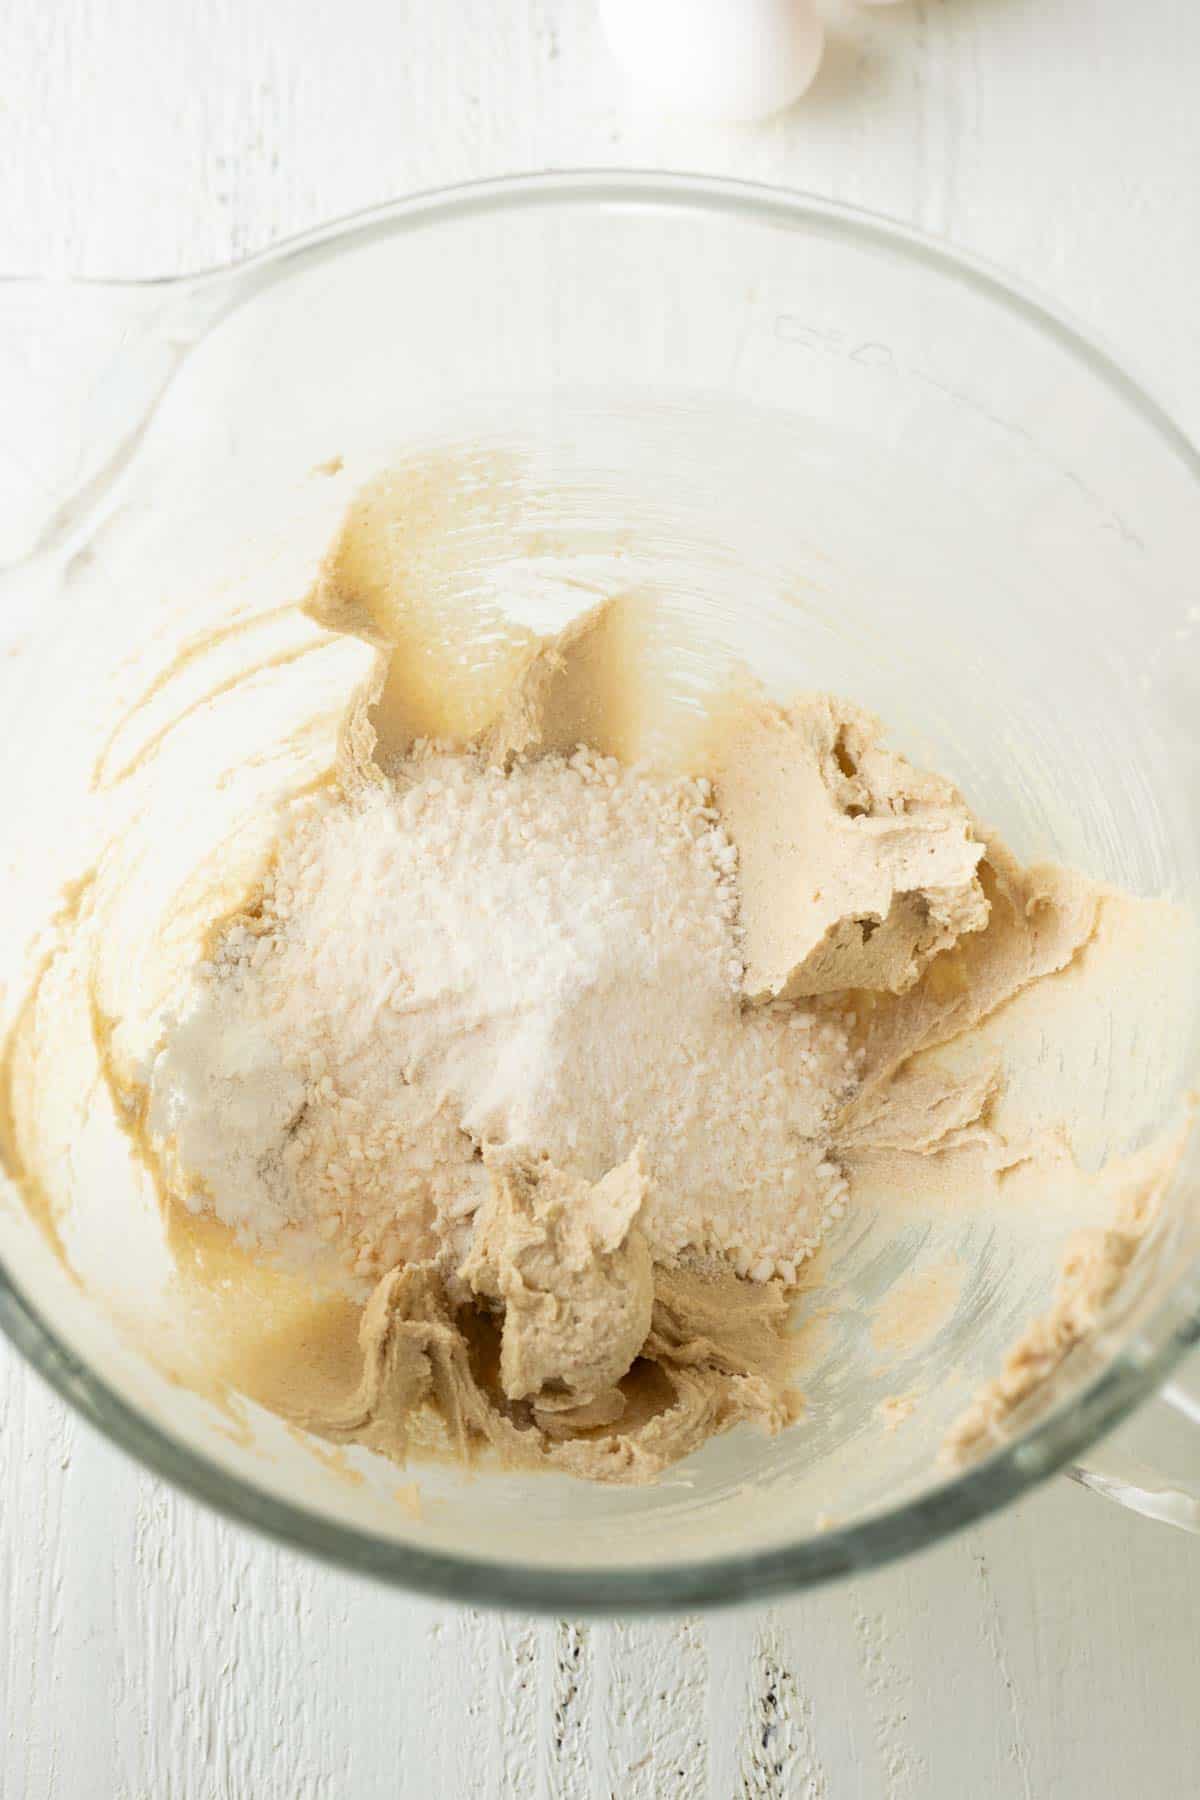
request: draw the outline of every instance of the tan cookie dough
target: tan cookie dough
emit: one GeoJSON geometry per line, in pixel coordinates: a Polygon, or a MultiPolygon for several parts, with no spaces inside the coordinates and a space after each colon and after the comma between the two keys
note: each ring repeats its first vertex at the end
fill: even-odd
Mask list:
{"type": "Polygon", "coordinates": [[[473,1247],[457,1274],[472,1293],[502,1309],[499,1379],[509,1400],[529,1400],[537,1414],[576,1414],[579,1408],[611,1407],[615,1386],[628,1372],[649,1333],[653,1299],[652,1255],[637,1221],[648,1187],[638,1153],[594,1184],[527,1157],[491,1154],[487,1159],[493,1188],[476,1217],[473,1247]]]}
{"type": "Polygon", "coordinates": [[[783,708],[751,695],[719,722],[710,769],[718,809],[738,849],[742,920],[746,935],[746,993],[751,999],[796,998],[855,988],[901,993],[911,987],[934,956],[987,925],[988,905],[977,871],[985,849],[961,798],[948,781],[914,769],[903,758],[879,745],[880,725],[858,709],[828,695],[808,695],[783,708]]]}
{"type": "MultiPolygon", "coordinates": [[[[498,780],[515,765],[588,747],[629,766],[645,755],[703,789],[736,857],[742,986],[730,989],[738,1020],[838,1015],[853,1073],[821,1119],[796,1125],[796,1154],[846,1189],[845,1208],[886,1206],[916,1192],[952,1204],[1039,1194],[1051,1177],[1097,1228],[1072,1246],[1055,1306],[1030,1327],[951,1437],[951,1455],[978,1455],[1104,1314],[1157,1211],[1183,1140],[1172,1134],[1130,1157],[1087,1162],[1071,1139],[1071,1099],[1047,1111],[1042,1074],[1106,997],[1127,946],[1173,928],[1167,903],[1132,900],[1056,866],[1022,867],[942,777],[921,771],[881,743],[881,726],[849,701],[807,693],[782,706],[741,676],[664,722],[657,715],[648,609],[633,594],[600,601],[556,633],[540,637],[445,577],[459,520],[452,482],[434,467],[418,490],[385,476],[356,499],[304,609],[334,644],[367,643],[374,666],[339,696],[337,758],[311,786],[338,795],[397,792],[414,743],[438,739],[498,780]]],[[[401,1463],[435,1449],[604,1482],[646,1482],[737,1424],[777,1434],[803,1415],[789,1323],[798,1290],[818,1277],[782,1258],[755,1281],[707,1252],[700,1229],[685,1243],[654,1236],[656,1187],[638,1151],[599,1170],[471,1138],[445,1096],[406,1082],[396,1124],[428,1148],[429,1189],[405,1199],[430,1228],[408,1262],[374,1262],[355,1290],[304,1289],[305,1270],[288,1269],[296,1325],[269,1342],[254,1286],[236,1277],[254,1258],[232,1238],[187,1161],[188,1128],[153,1108],[145,1063],[120,1056],[122,1021],[105,1013],[91,969],[79,981],[99,1067],[122,1131],[155,1183],[176,1264],[180,1314],[211,1325],[220,1380],[324,1440],[361,1445],[401,1463]],[[433,1193],[472,1189],[470,1241],[450,1247],[434,1230],[433,1193]]],[[[63,975],[50,961],[0,1072],[0,1148],[31,1204],[42,1205],[35,1116],[51,1063],[36,1033],[63,975]]],[[[266,941],[261,894],[248,879],[212,909],[204,952],[233,918],[266,941]]],[[[295,1092],[280,1087],[280,1119],[299,1116],[295,1092]]],[[[893,1426],[910,1405],[899,1395],[884,1420],[893,1426]]],[[[230,1041],[247,1066],[256,1045],[230,1041]]],[[[751,1127],[714,1118],[712,1131],[751,1127]]]]}
{"type": "MultiPolygon", "coordinates": [[[[974,1177],[995,1184],[1007,1167],[1044,1152],[1025,1136],[1009,1141],[994,1120],[1008,1077],[1000,1055],[967,1075],[931,1064],[932,1053],[963,1040],[1015,998],[1065,970],[1097,931],[1104,891],[1051,866],[1026,870],[976,825],[955,788],[880,746],[877,722],[834,697],[811,694],[780,708],[746,684],[715,706],[698,754],[738,853],[747,999],[754,1004],[850,990],[858,1017],[861,1075],[832,1129],[834,1150],[850,1172],[919,1185],[918,1165],[970,1150],[974,1177]]],[[[413,1416],[431,1406],[464,1457],[489,1448],[506,1462],[533,1463],[604,1481],[645,1481],[738,1421],[777,1432],[802,1412],[789,1362],[787,1291],[683,1265],[653,1265],[637,1220],[648,1193],[636,1157],[591,1185],[563,1170],[520,1159],[489,1159],[491,1194],[479,1213],[471,1252],[452,1276],[432,1267],[397,1270],[382,1280],[362,1317],[362,1384],[339,1416],[298,1413],[309,1427],[336,1439],[358,1439],[402,1461],[410,1451],[413,1416]]],[[[596,606],[554,638],[528,645],[476,743],[493,762],[613,742],[631,630],[627,601],[596,606]]],[[[1062,1345],[1058,1316],[1032,1330],[1033,1353],[1016,1352],[1021,1371],[1049,1368],[1045,1344],[1062,1345]]],[[[953,1440],[959,1453],[978,1441],[998,1402],[983,1396],[953,1440]]],[[[372,743],[366,730],[352,742],[359,759],[372,743]]],[[[1010,1370],[1002,1384],[1010,1396],[1022,1382],[1010,1370]]],[[[1104,1240],[1128,1261],[1128,1240],[1104,1240]]]]}
{"type": "MultiPolygon", "coordinates": [[[[800,1400],[792,1391],[786,1334],[787,1303],[778,1289],[683,1267],[656,1270],[649,1325],[635,1361],[616,1385],[567,1413],[509,1399],[494,1372],[499,1354],[487,1321],[469,1305],[455,1305],[443,1275],[432,1265],[408,1265],[382,1278],[363,1313],[359,1334],[361,1377],[345,1403],[313,1410],[302,1393],[277,1392],[275,1406],[306,1428],[337,1442],[359,1442],[403,1464],[423,1440],[414,1434],[422,1409],[433,1408],[453,1452],[467,1462],[488,1451],[506,1465],[543,1467],[601,1482],[647,1483],[709,1439],[742,1422],[776,1433],[800,1417],[800,1400]]],[[[560,1321],[562,1334],[576,1341],[579,1319],[566,1307],[560,1321]]]]}
{"type": "Polygon", "coordinates": [[[1047,1313],[1031,1322],[1012,1347],[1000,1373],[976,1394],[942,1446],[942,1459],[951,1465],[971,1461],[1004,1440],[1012,1416],[1040,1394],[1074,1349],[1102,1327],[1146,1234],[1156,1220],[1168,1184],[1184,1147],[1181,1134],[1123,1162],[1103,1180],[1112,1201],[1112,1223],[1077,1233],[1066,1250],[1055,1300],[1047,1313]]]}

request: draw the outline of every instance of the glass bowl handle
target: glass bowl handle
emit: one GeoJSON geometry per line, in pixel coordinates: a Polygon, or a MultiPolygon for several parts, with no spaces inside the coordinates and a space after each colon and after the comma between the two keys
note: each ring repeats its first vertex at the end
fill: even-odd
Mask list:
{"type": "Polygon", "coordinates": [[[1089,1450],[1086,1462],[1071,1465],[1066,1472],[1079,1483],[1146,1517],[1200,1535],[1200,1353],[1195,1354],[1159,1391],[1154,1403],[1173,1416],[1172,1429],[1179,1439],[1180,1455],[1171,1461],[1192,1472],[1182,1477],[1173,1469],[1169,1475],[1147,1462],[1124,1453],[1115,1443],[1102,1443],[1089,1450]]]}
{"type": "Polygon", "coordinates": [[[44,556],[70,555],[114,491],[177,367],[228,299],[220,279],[203,279],[130,284],[22,279],[0,280],[0,392],[4,400],[0,444],[0,571],[7,572],[44,556]]]}

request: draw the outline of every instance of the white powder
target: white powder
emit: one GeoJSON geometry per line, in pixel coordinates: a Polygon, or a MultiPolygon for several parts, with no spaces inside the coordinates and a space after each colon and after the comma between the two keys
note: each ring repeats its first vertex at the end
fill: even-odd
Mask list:
{"type": "Polygon", "coordinates": [[[209,1206],[248,1243],[309,1251],[327,1242],[357,1277],[371,1279],[401,1260],[462,1254],[487,1179],[479,1153],[483,1142],[526,1146],[595,1181],[641,1142],[653,1187],[642,1222],[660,1258],[690,1246],[723,1256],[756,1279],[793,1274],[843,1204],[845,1180],[826,1154],[823,1130],[853,1081],[854,1065],[840,1013],[830,1005],[742,1007],[735,853],[713,810],[706,781],[657,778],[585,752],[533,761],[503,773],[471,757],[419,746],[392,788],[302,802],[287,823],[258,917],[244,917],[224,933],[213,961],[196,972],[179,1021],[170,1020],[152,1072],[150,1124],[190,1205],[209,1206]]]}

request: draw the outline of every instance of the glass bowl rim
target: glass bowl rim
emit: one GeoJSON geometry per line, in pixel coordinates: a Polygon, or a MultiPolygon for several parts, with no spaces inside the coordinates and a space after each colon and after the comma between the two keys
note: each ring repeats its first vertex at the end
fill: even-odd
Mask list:
{"type": "MultiPolygon", "coordinates": [[[[1139,1339],[1162,1337],[1155,1350],[1132,1359],[1124,1348],[1076,1393],[987,1458],[897,1505],[808,1536],[791,1545],[656,1568],[640,1565],[569,1569],[502,1561],[398,1543],[271,1495],[163,1431],[84,1364],[29,1303],[11,1273],[0,1262],[0,1329],[56,1392],[117,1445],[150,1469],[227,1517],[338,1566],[415,1592],[452,1601],[555,1613],[669,1612],[767,1599],[893,1561],[987,1515],[1069,1463],[1159,1386],[1200,1335],[1200,1307],[1179,1306],[1178,1296],[1200,1277],[1199,1259],[1160,1303],[1139,1339]]],[[[585,170],[509,176],[440,188],[350,214],[227,265],[176,277],[71,284],[108,291],[187,290],[227,283],[234,306],[308,264],[394,234],[495,213],[559,206],[634,206],[731,215],[778,226],[815,230],[914,262],[938,278],[956,280],[1053,341],[1144,422],[1200,487],[1200,452],[1146,386],[1060,307],[986,262],[881,214],[790,190],[726,178],[636,171],[585,170]]]]}

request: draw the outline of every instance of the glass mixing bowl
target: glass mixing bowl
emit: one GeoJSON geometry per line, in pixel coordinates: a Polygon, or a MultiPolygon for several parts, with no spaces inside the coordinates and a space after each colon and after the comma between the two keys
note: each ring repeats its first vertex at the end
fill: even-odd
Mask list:
{"type": "MultiPolygon", "coordinates": [[[[142,846],[125,868],[106,946],[113,1008],[148,978],[143,946],[154,906],[183,886],[195,856],[220,849],[236,879],[241,828],[329,754],[332,711],[356,647],[317,655],[295,608],[353,477],[396,455],[504,458],[506,505],[456,519],[428,566],[447,593],[560,611],[566,597],[650,582],[703,642],[744,653],[771,686],[838,689],[882,714],[897,745],[952,776],[1023,857],[1052,856],[1134,891],[1200,903],[1199,461],[1168,415],[1075,327],[989,271],[890,223],[814,200],[730,183],[656,176],[576,175],[502,181],[420,198],[327,228],[225,271],[135,287],[10,282],[0,292],[0,374],[7,399],[0,471],[6,806],[5,1023],[10,1025],[49,919],[119,812],[142,846]],[[181,651],[214,630],[221,650],[198,664],[181,651]]],[[[237,1419],[139,1353],[138,1310],[162,1243],[96,1070],[63,1026],[50,1120],[75,1281],[11,1191],[0,1213],[0,1319],[14,1344],[116,1443],[226,1513],[345,1565],[442,1596],[560,1610],[689,1607],[786,1591],[902,1555],[997,1507],[1062,1466],[1148,1512],[1194,1526],[1200,1512],[1186,1481],[1081,1453],[1165,1381],[1200,1330],[1200,1216],[1194,1143],[1106,1329],[1070,1357],[985,1461],[950,1475],[934,1461],[943,1431],[1055,1285],[1063,1222],[880,1213],[850,1220],[828,1251],[838,1301],[802,1321],[807,1419],[779,1440],[732,1433],[647,1490],[593,1489],[561,1479],[417,1468],[399,1499],[397,1470],[358,1453],[339,1460],[251,1406],[237,1419]],[[963,1276],[921,1339],[879,1335],[894,1295],[952,1264],[963,1276]],[[880,1425],[881,1401],[915,1384],[923,1401],[900,1430],[880,1425]]],[[[1149,1136],[1175,1111],[1199,1064],[1196,967],[1181,965],[1162,1006],[1171,1044],[1152,1059],[1098,1020],[1096,1093],[1129,1088],[1133,1138],[1149,1136]]]]}

